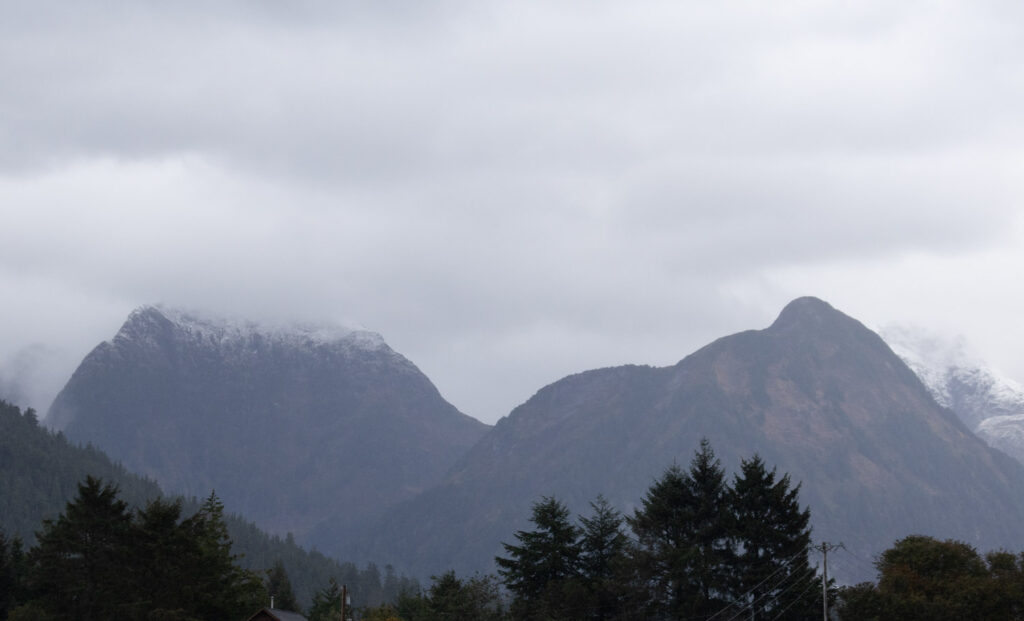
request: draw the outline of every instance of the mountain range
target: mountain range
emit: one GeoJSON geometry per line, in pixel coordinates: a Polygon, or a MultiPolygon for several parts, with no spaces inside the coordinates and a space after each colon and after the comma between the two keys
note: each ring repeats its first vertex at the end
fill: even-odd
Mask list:
{"type": "Polygon", "coordinates": [[[134,310],[114,337],[90,351],[51,406],[45,421],[75,442],[94,444],[135,472],[155,479],[166,491],[202,497],[215,489],[230,510],[241,513],[272,532],[293,534],[299,539],[327,517],[344,522],[373,518],[394,503],[411,498],[440,479],[454,462],[490,428],[455,409],[410,361],[393,350],[375,333],[329,326],[258,324],[150,306],[134,310]]]}
{"type": "Polygon", "coordinates": [[[657,476],[674,463],[686,465],[701,439],[707,437],[729,472],[755,453],[801,484],[801,501],[810,507],[815,540],[844,541],[850,554],[834,559],[839,578],[852,581],[874,577],[869,558],[911,532],[964,540],[981,548],[1022,549],[1019,524],[1024,515],[1024,466],[984,444],[951,410],[937,403],[923,382],[877,334],[817,298],[800,298],[786,306],[771,327],[723,337],[666,368],[632,365],[581,372],[546,386],[491,428],[456,411],[409,361],[389,348],[377,334],[304,327],[271,328],[148,307],[135,311],[115,337],[88,355],[55,402],[47,418],[73,439],[102,446],[125,464],[173,490],[202,494],[215,487],[228,507],[277,532],[293,532],[304,541],[346,560],[383,562],[422,577],[452,569],[462,573],[493,570],[493,558],[527,521],[532,501],[554,494],[579,514],[600,493],[628,514],[657,476]]]}
{"type": "Polygon", "coordinates": [[[516,530],[526,526],[530,503],[542,495],[555,495],[579,513],[600,493],[629,513],[650,484],[670,464],[686,465],[702,437],[708,438],[727,469],[735,472],[741,459],[756,453],[801,484],[801,500],[810,507],[815,540],[844,541],[850,554],[835,558],[837,575],[851,581],[874,577],[869,559],[903,535],[921,533],[964,540],[982,548],[1021,548],[1019,521],[1024,515],[1024,467],[980,442],[953,413],[937,404],[918,378],[873,331],[816,298],[801,298],[788,305],[769,328],[723,337],[669,367],[624,366],[577,373],[545,387],[501,421],[453,468],[443,484],[388,512],[384,521],[345,536],[324,538],[352,544],[328,550],[349,558],[373,557],[401,562],[415,573],[430,574],[451,565],[464,571],[491,570],[491,560],[516,530]]]}

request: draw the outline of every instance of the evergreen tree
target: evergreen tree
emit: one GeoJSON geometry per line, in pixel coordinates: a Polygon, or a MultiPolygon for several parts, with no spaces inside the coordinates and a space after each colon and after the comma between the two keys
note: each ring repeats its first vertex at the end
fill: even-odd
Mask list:
{"type": "Polygon", "coordinates": [[[613,619],[621,614],[625,606],[623,589],[620,585],[624,577],[625,556],[629,541],[622,529],[623,519],[620,513],[611,506],[603,496],[599,495],[595,502],[591,502],[592,513],[590,517],[580,517],[582,535],[581,540],[580,574],[586,591],[586,600],[583,610],[586,618],[598,620],[613,619]]]}
{"type": "Polygon", "coordinates": [[[77,498],[67,505],[64,513],[55,520],[44,520],[42,532],[37,533],[38,545],[30,551],[30,583],[33,593],[50,613],[61,618],[87,621],[131,617],[126,610],[125,594],[131,590],[130,552],[131,546],[131,516],[126,503],[117,498],[117,488],[89,477],[79,486],[77,498]]]}
{"type": "Polygon", "coordinates": [[[738,552],[734,566],[730,591],[733,602],[744,610],[743,618],[755,621],[775,618],[782,610],[786,610],[787,619],[816,619],[821,610],[820,595],[821,587],[808,558],[810,542],[809,510],[801,508],[798,501],[799,485],[791,487],[789,475],[777,479],[775,470],[768,471],[762,459],[756,455],[751,459],[742,461],[740,473],[736,475],[729,495],[735,520],[735,540],[738,552]]]}
{"type": "Polygon", "coordinates": [[[21,541],[17,537],[8,538],[4,532],[0,529],[0,620],[6,619],[9,611],[17,606],[22,596],[22,582],[24,578],[24,558],[21,541]]]}
{"type": "Polygon", "coordinates": [[[132,541],[133,552],[131,577],[132,583],[131,591],[137,601],[137,618],[154,611],[174,611],[190,604],[193,598],[191,576],[192,564],[189,560],[196,556],[195,543],[182,526],[182,502],[158,499],[147,503],[146,507],[136,513],[132,541]]]}
{"type": "Polygon", "coordinates": [[[211,492],[197,513],[183,522],[183,526],[197,544],[190,568],[191,580],[195,586],[195,603],[193,608],[202,618],[232,618],[263,606],[267,599],[262,580],[256,572],[244,570],[237,564],[238,558],[231,553],[231,541],[224,519],[224,507],[216,494],[211,492]]]}
{"type": "Polygon", "coordinates": [[[412,605],[408,602],[398,608],[400,612],[406,612],[401,616],[408,621],[459,621],[463,619],[472,619],[482,621],[500,621],[506,617],[498,583],[494,576],[476,576],[467,580],[458,579],[453,571],[448,571],[441,575],[433,577],[433,582],[426,595],[421,597],[422,605],[412,605]]]}
{"type": "Polygon", "coordinates": [[[574,602],[579,599],[577,575],[580,557],[579,530],[569,521],[569,511],[562,503],[551,497],[544,497],[533,505],[531,521],[536,528],[531,531],[517,531],[515,536],[520,545],[502,543],[509,556],[495,558],[506,588],[516,596],[512,608],[513,617],[523,619],[558,619],[571,617],[574,602]]]}
{"type": "Polygon", "coordinates": [[[678,618],[695,619],[708,618],[726,605],[725,598],[733,555],[731,536],[732,524],[723,469],[707,439],[703,439],[686,473],[677,466],[672,466],[652,486],[642,500],[642,505],[628,521],[638,540],[638,547],[634,556],[636,574],[641,586],[647,589],[649,606],[648,615],[657,618],[678,618]]]}
{"type": "Polygon", "coordinates": [[[106,619],[158,621],[238,618],[262,604],[262,585],[256,575],[235,566],[218,501],[212,496],[199,512],[183,521],[181,501],[155,500],[133,515],[117,496],[117,489],[89,476],[79,487],[79,494],[55,521],[45,521],[36,546],[28,553],[30,602],[17,610],[28,619],[42,609],[54,618],[81,620],[106,619]]]}
{"type": "Polygon", "coordinates": [[[273,598],[274,608],[287,611],[302,612],[294,593],[289,577],[281,560],[277,560],[271,569],[267,571],[267,578],[266,589],[270,597],[273,598]]]}
{"type": "Polygon", "coordinates": [[[343,604],[342,600],[344,595],[343,590],[334,577],[331,577],[327,585],[319,590],[314,594],[312,606],[310,607],[309,616],[309,621],[341,621],[343,604]]]}

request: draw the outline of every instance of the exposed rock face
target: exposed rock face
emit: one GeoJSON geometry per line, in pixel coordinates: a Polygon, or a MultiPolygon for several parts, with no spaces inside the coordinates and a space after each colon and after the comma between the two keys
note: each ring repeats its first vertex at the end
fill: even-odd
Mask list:
{"type": "Polygon", "coordinates": [[[938,405],[918,378],[877,335],[818,299],[804,297],[789,304],[770,328],[723,337],[668,368],[628,366],[582,372],[547,386],[505,418],[455,466],[443,484],[400,506],[354,538],[325,538],[346,543],[331,549],[345,555],[389,561],[425,576],[453,567],[462,572],[492,569],[491,561],[518,528],[526,527],[531,503],[542,495],[555,495],[581,513],[599,492],[628,512],[655,479],[672,463],[687,464],[702,437],[707,437],[728,470],[737,469],[740,459],[757,453],[802,484],[801,501],[811,507],[815,540],[843,541],[853,554],[834,558],[836,574],[847,581],[874,577],[870,558],[911,532],[963,539],[984,549],[1002,546],[1021,549],[1019,524],[1024,515],[1024,467],[985,445],[947,409],[938,405]]]}
{"type": "Polygon", "coordinates": [[[204,496],[215,490],[231,511],[240,512],[270,530],[301,537],[327,517],[346,523],[376,514],[438,482],[449,468],[489,427],[455,410],[412,363],[391,349],[378,334],[321,326],[269,326],[207,318],[151,306],[134,311],[114,338],[99,345],[87,356],[55,401],[46,420],[76,442],[91,442],[134,471],[154,478],[168,491],[204,496]]]}

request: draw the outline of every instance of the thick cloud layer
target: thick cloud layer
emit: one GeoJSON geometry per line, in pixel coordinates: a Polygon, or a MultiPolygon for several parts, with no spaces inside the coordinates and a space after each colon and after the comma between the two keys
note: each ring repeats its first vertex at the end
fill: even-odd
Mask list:
{"type": "Polygon", "coordinates": [[[555,5],[502,2],[102,3],[44,2],[0,3],[0,280],[6,300],[0,313],[0,387],[42,409],[88,348],[111,335],[134,305],[157,302],[248,316],[354,321],[378,332],[431,376],[445,395],[465,412],[492,422],[549,380],[586,368],[627,362],[669,364],[722,333],[766,325],[789,298],[813,293],[868,322],[903,321],[967,335],[990,361],[1023,379],[1020,277],[1024,270],[1023,185],[1024,15],[1011,3],[823,3],[569,2],[555,5]]]}

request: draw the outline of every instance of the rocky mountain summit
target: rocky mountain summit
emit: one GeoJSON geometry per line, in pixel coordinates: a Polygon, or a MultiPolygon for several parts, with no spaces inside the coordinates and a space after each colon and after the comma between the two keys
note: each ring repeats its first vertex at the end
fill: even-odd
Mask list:
{"type": "Polygon", "coordinates": [[[154,478],[167,491],[204,496],[215,490],[231,511],[241,512],[272,532],[292,532],[300,538],[325,518],[346,521],[370,517],[438,482],[450,466],[490,428],[462,413],[446,401],[412,362],[390,348],[379,334],[329,325],[266,325],[150,306],[133,311],[117,334],[88,354],[53,404],[45,420],[77,442],[94,444],[135,472],[154,478]]]}

